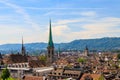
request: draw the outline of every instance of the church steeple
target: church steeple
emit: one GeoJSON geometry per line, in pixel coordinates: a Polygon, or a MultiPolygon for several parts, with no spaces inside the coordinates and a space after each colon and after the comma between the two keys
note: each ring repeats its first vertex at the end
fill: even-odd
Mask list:
{"type": "Polygon", "coordinates": [[[0,51],[0,59],[2,59],[2,55],[0,51]]]}
{"type": "Polygon", "coordinates": [[[51,19],[50,21],[49,25],[50,23],[49,28],[49,38],[47,50],[48,51],[47,54],[47,59],[48,65],[50,65],[55,61],[54,52],[54,44],[52,38],[52,32],[51,23],[51,19]]]}
{"type": "Polygon", "coordinates": [[[89,50],[87,46],[88,45],[86,45],[84,53],[84,56],[88,56],[89,54],[89,50]]]}
{"type": "Polygon", "coordinates": [[[87,44],[85,50],[88,50],[87,44]]]}
{"type": "Polygon", "coordinates": [[[50,19],[50,23],[49,27],[50,25],[49,32],[49,36],[48,47],[54,47],[53,41],[52,38],[52,32],[51,25],[51,21],[50,19]]]}
{"type": "Polygon", "coordinates": [[[58,48],[58,54],[57,55],[59,59],[60,57],[60,45],[58,48]]]}
{"type": "Polygon", "coordinates": [[[26,51],[24,45],[23,36],[22,39],[22,45],[21,49],[21,53],[24,57],[26,55],[26,51]]]}
{"type": "Polygon", "coordinates": [[[24,48],[24,44],[23,37],[22,38],[22,50],[24,48]]]}

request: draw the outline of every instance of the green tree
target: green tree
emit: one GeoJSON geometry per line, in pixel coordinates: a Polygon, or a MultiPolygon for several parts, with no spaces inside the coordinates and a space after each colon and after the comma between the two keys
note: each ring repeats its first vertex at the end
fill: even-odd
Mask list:
{"type": "Polygon", "coordinates": [[[117,53],[117,58],[120,59],[120,52],[118,55],[117,53]]]}
{"type": "Polygon", "coordinates": [[[67,69],[72,68],[72,65],[68,64],[67,64],[68,65],[64,67],[67,68],[69,68],[67,69]]]}
{"type": "Polygon", "coordinates": [[[5,80],[9,78],[10,77],[10,73],[8,69],[7,70],[7,66],[2,72],[1,77],[3,80],[5,80]]]}
{"type": "Polygon", "coordinates": [[[104,76],[102,74],[99,79],[100,80],[104,80],[104,76]]]}
{"type": "Polygon", "coordinates": [[[39,55],[39,60],[43,62],[43,64],[46,64],[47,58],[46,56],[42,55],[40,57],[39,55]]]}
{"type": "Polygon", "coordinates": [[[115,67],[117,70],[119,67],[119,66],[115,64],[112,64],[112,67],[115,67]]]}
{"type": "Polygon", "coordinates": [[[80,63],[85,63],[86,61],[86,59],[84,58],[79,58],[76,60],[80,63]]]}
{"type": "Polygon", "coordinates": [[[39,55],[39,60],[46,61],[47,60],[46,56],[42,55],[40,57],[39,55]]]}

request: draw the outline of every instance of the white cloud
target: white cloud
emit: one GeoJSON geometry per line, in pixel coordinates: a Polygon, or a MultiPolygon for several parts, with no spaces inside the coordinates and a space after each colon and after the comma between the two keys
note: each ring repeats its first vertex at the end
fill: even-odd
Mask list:
{"type": "MultiPolygon", "coordinates": [[[[69,20],[66,22],[66,25],[69,29],[67,32],[65,31],[61,33],[61,36],[58,36],[63,38],[62,40],[66,42],[76,39],[86,39],[93,38],[108,37],[115,37],[120,36],[117,34],[120,34],[120,28],[117,27],[120,25],[120,18],[112,17],[106,17],[104,18],[98,18],[96,19],[98,20],[94,19],[90,21],[85,24],[84,23],[81,27],[80,25],[80,29],[83,28],[83,30],[77,31],[72,31],[72,30],[74,27],[69,28],[69,25],[67,25],[67,22],[71,23],[70,22],[69,20]]],[[[79,30],[79,28],[76,29],[79,30]]],[[[72,23],[75,21],[71,22],[72,23]]]]}
{"type": "Polygon", "coordinates": [[[56,25],[64,25],[72,23],[83,22],[86,20],[82,18],[81,19],[77,19],[67,20],[61,20],[52,24],[56,25]]]}
{"type": "Polygon", "coordinates": [[[53,27],[53,32],[55,36],[62,36],[65,31],[69,30],[69,29],[67,25],[61,25],[53,27]]]}
{"type": "Polygon", "coordinates": [[[44,35],[44,31],[42,31],[40,27],[32,20],[30,16],[22,7],[15,4],[11,3],[7,1],[0,1],[0,3],[1,3],[9,7],[9,8],[13,8],[11,9],[15,10],[15,12],[21,16],[21,20],[23,17],[25,24],[18,21],[21,21],[16,17],[20,17],[18,16],[11,16],[10,14],[6,16],[7,15],[4,15],[0,16],[0,21],[1,19],[2,23],[0,26],[0,36],[2,37],[0,41],[0,43],[21,43],[21,37],[24,36],[24,41],[27,42],[35,42],[42,41],[46,41],[45,39],[47,38],[42,38],[47,36],[44,35]],[[19,23],[20,24],[17,24],[17,20],[19,23]],[[15,22],[13,23],[15,24],[11,23],[9,22],[15,22]],[[4,23],[8,22],[7,24],[4,23]],[[42,36],[39,36],[40,35],[42,36]]]}
{"type": "Polygon", "coordinates": [[[86,11],[84,12],[80,12],[80,15],[85,16],[96,16],[97,15],[95,11],[86,11]]]}
{"type": "Polygon", "coordinates": [[[48,41],[48,34],[45,34],[47,33],[43,30],[39,30],[35,31],[37,30],[33,30],[26,28],[23,27],[25,26],[21,27],[21,25],[9,25],[5,24],[7,25],[3,24],[5,25],[0,25],[0,35],[1,37],[0,44],[9,43],[21,43],[21,39],[23,35],[24,39],[25,44],[26,43],[31,42],[41,42],[39,41],[44,42],[48,41]]]}
{"type": "Polygon", "coordinates": [[[14,9],[15,9],[16,12],[22,15],[26,23],[33,27],[34,29],[38,30],[39,28],[38,24],[37,24],[32,20],[27,12],[21,7],[15,4],[11,3],[7,1],[0,1],[0,3],[2,3],[14,9]]]}
{"type": "Polygon", "coordinates": [[[16,25],[9,26],[7,25],[0,25],[0,31],[1,29],[0,34],[1,35],[9,35],[13,34],[11,35],[16,34],[21,32],[22,35],[22,32],[26,32],[27,30],[19,26],[16,27],[16,25]]]}
{"type": "Polygon", "coordinates": [[[88,38],[95,37],[93,38],[98,37],[104,37],[109,35],[105,35],[106,34],[110,33],[108,34],[112,35],[112,33],[115,33],[120,31],[120,27],[119,29],[117,28],[120,24],[120,18],[103,18],[101,19],[100,19],[94,22],[87,24],[86,24],[82,26],[84,29],[85,30],[77,33],[84,35],[83,37],[86,38],[84,37],[88,38]],[[104,34],[104,35],[100,36],[96,36],[101,34],[104,34]]]}
{"type": "MultiPolygon", "coordinates": [[[[92,38],[109,37],[115,37],[119,36],[120,32],[120,28],[118,27],[120,24],[120,18],[112,17],[106,17],[104,18],[96,18],[89,20],[86,18],[83,20],[79,19],[67,20],[59,21],[53,24],[52,22],[52,24],[53,38],[54,42],[66,42],[71,41],[75,39],[85,39],[92,38]],[[80,25],[76,25],[78,26],[76,30],[78,31],[74,31],[72,30],[76,27],[72,26],[71,27],[68,25],[73,24],[77,22],[78,23],[84,23],[84,22],[86,23],[79,26],[80,25]],[[80,29],[82,28],[83,30],[80,29]]],[[[7,25],[0,25],[0,36],[2,36],[3,37],[0,42],[1,43],[7,43],[5,42],[14,43],[18,43],[16,42],[20,43],[21,41],[21,37],[23,33],[24,35],[23,34],[24,38],[24,41],[27,42],[46,42],[48,41],[48,37],[49,25],[47,29],[43,28],[43,30],[39,30],[37,31],[33,30],[29,30],[26,28],[20,26],[20,25],[16,27],[16,25],[10,25],[10,26],[6,24],[7,25]],[[4,38],[5,36],[5,40],[4,38]]]]}
{"type": "Polygon", "coordinates": [[[10,7],[0,7],[0,9],[8,9],[10,7]]]}
{"type": "MultiPolygon", "coordinates": [[[[120,25],[120,18],[113,17],[109,17],[101,18],[95,17],[98,15],[97,12],[93,11],[88,11],[90,10],[94,10],[94,9],[98,10],[99,9],[104,9],[102,8],[67,8],[49,7],[44,8],[40,7],[29,7],[20,6],[16,4],[11,3],[10,0],[0,0],[0,3],[4,4],[7,7],[0,7],[0,9],[5,8],[11,10],[10,8],[12,8],[17,14],[18,15],[20,15],[21,19],[24,19],[24,22],[27,24],[18,24],[16,23],[23,20],[17,20],[17,19],[15,14],[15,16],[12,17],[7,14],[7,16],[0,16],[0,20],[4,22],[7,21],[9,22],[14,21],[14,26],[12,23],[8,24],[4,24],[0,25],[0,36],[2,36],[2,38],[0,41],[0,43],[13,42],[21,42],[21,37],[23,33],[25,43],[26,42],[44,42],[48,41],[48,30],[50,29],[46,29],[46,22],[44,22],[46,17],[42,15],[42,18],[41,16],[41,12],[42,14],[47,11],[52,11],[45,14],[44,15],[48,16],[52,15],[54,20],[55,21],[56,19],[59,20],[59,21],[53,22],[52,28],[53,32],[53,38],[55,42],[67,42],[75,39],[88,38],[92,38],[110,36],[118,36],[118,33],[120,33],[120,28],[117,27],[120,25]],[[26,9],[36,10],[40,11],[40,15],[39,16],[41,19],[44,18],[44,20],[40,22],[45,26],[39,26],[31,17],[26,11],[26,9]],[[42,12],[39,10],[47,10],[43,12],[42,12]],[[59,16],[57,17],[53,15],[61,15],[59,16]],[[61,20],[60,20],[56,18],[60,17],[61,20]],[[70,17],[63,17],[67,15],[70,17]],[[64,18],[72,18],[70,19],[66,19],[64,18]],[[76,19],[76,15],[78,16],[76,19]],[[75,17],[73,16],[74,14],[75,16],[75,17]],[[62,14],[62,18],[61,16],[62,14]],[[82,15],[82,19],[81,17],[82,15]],[[77,29],[76,27],[77,25],[77,29]],[[32,26],[32,30],[31,28],[32,26]],[[82,27],[82,31],[81,29],[82,27]],[[61,11],[62,10],[64,11],[61,11]],[[67,12],[68,11],[70,12],[67,12]]],[[[36,2],[40,0],[31,0],[30,4],[33,1],[35,1],[36,2]]],[[[32,16],[35,18],[36,15],[32,16]]],[[[38,20],[40,19],[37,16],[38,20]]],[[[34,11],[33,13],[30,14],[34,14],[34,11]]],[[[25,0],[21,0],[23,1],[25,0]]],[[[30,0],[26,0],[28,1],[30,0]]]]}
{"type": "Polygon", "coordinates": [[[12,17],[7,15],[2,15],[1,17],[0,15],[0,20],[4,20],[9,19],[12,17]]]}
{"type": "MultiPolygon", "coordinates": [[[[39,10],[89,10],[87,9],[92,10],[107,9],[105,8],[98,8],[100,7],[96,8],[76,8],[68,7],[70,8],[62,7],[23,7],[26,9],[39,10]]],[[[37,3],[37,0],[36,1],[37,3]]]]}
{"type": "MultiPolygon", "coordinates": [[[[68,14],[69,16],[70,14],[77,15],[75,14],[84,16],[81,18],[77,18],[66,20],[67,19],[60,20],[56,22],[52,23],[53,24],[52,26],[53,34],[53,38],[55,42],[67,42],[75,39],[92,38],[102,37],[113,36],[119,36],[116,34],[120,33],[120,28],[117,27],[120,25],[120,18],[113,17],[97,18],[93,17],[97,15],[96,12],[92,11],[86,11],[84,12],[75,12],[68,14]],[[73,25],[73,23],[74,24],[78,26],[76,30],[76,32],[73,25]],[[84,30],[79,30],[82,28],[84,30]],[[93,18],[90,17],[92,16],[93,18]],[[80,24],[75,24],[78,23],[80,24]],[[71,23],[72,25],[70,25],[71,23]],[[74,32],[73,30],[74,28],[74,32]]],[[[43,30],[32,20],[30,16],[25,10],[26,9],[59,9],[57,8],[42,8],[26,7],[22,7],[12,3],[10,3],[7,1],[0,1],[2,3],[15,10],[15,12],[19,14],[23,17],[25,22],[31,26],[31,27],[35,29],[24,28],[27,26],[20,27],[22,26],[18,25],[20,26],[14,25],[8,25],[10,24],[4,25],[0,25],[0,36],[4,37],[3,38],[0,42],[0,43],[13,42],[21,42],[21,37],[23,33],[24,35],[24,41],[27,42],[47,42],[48,40],[48,30],[50,29],[46,29],[45,30],[46,26],[43,27],[43,30]]],[[[47,15],[56,14],[57,16],[57,13],[51,12],[46,14],[47,15]]],[[[6,19],[7,21],[7,17],[3,16],[5,17],[0,16],[1,19],[6,19]]],[[[8,15],[8,21],[10,17],[8,15]]],[[[67,9],[65,8],[59,8],[62,9],[67,9]]]]}
{"type": "Polygon", "coordinates": [[[75,11],[71,12],[73,11],[67,12],[55,11],[51,11],[44,14],[44,16],[57,15],[62,16],[67,15],[71,16],[69,15],[73,16],[73,15],[77,16],[75,15],[80,16],[82,16],[93,17],[97,16],[97,13],[94,11],[88,11],[84,10],[86,11],[76,11],[78,12],[75,11]],[[69,13],[70,14],[68,14],[68,13],[69,13]]]}

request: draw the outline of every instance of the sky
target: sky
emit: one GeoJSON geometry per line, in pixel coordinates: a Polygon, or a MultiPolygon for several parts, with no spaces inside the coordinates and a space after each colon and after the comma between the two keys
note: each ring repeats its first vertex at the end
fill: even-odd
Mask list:
{"type": "Polygon", "coordinates": [[[48,42],[49,22],[50,18],[51,19],[53,39],[54,43],[69,42],[76,39],[89,39],[107,37],[120,37],[120,0],[0,0],[0,44],[15,43],[21,43],[22,35],[24,39],[24,43],[41,42],[48,42]]]}

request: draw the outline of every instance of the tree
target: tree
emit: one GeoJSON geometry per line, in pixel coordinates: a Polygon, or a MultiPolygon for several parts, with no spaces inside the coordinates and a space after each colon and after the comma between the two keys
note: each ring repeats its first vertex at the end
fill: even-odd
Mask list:
{"type": "Polygon", "coordinates": [[[7,66],[2,72],[1,77],[3,80],[5,80],[9,78],[10,77],[10,73],[8,69],[7,70],[7,66]]]}
{"type": "Polygon", "coordinates": [[[117,53],[117,58],[120,59],[120,52],[118,55],[117,53]]]}
{"type": "Polygon", "coordinates": [[[67,68],[69,68],[67,69],[72,68],[72,65],[68,64],[67,64],[68,65],[64,67],[67,68]]]}
{"type": "Polygon", "coordinates": [[[39,60],[43,62],[43,64],[46,64],[47,58],[46,56],[42,55],[40,57],[39,55],[39,60]]]}
{"type": "Polygon", "coordinates": [[[85,63],[86,61],[86,59],[84,58],[79,58],[76,60],[80,63],[85,63]]]}
{"type": "Polygon", "coordinates": [[[119,67],[119,66],[115,64],[112,64],[112,67],[115,67],[117,70],[119,67]]]}
{"type": "Polygon", "coordinates": [[[42,55],[40,57],[39,55],[39,60],[46,61],[47,60],[46,56],[42,55]]]}
{"type": "Polygon", "coordinates": [[[100,80],[104,80],[104,76],[102,74],[99,79],[100,80]]]}

